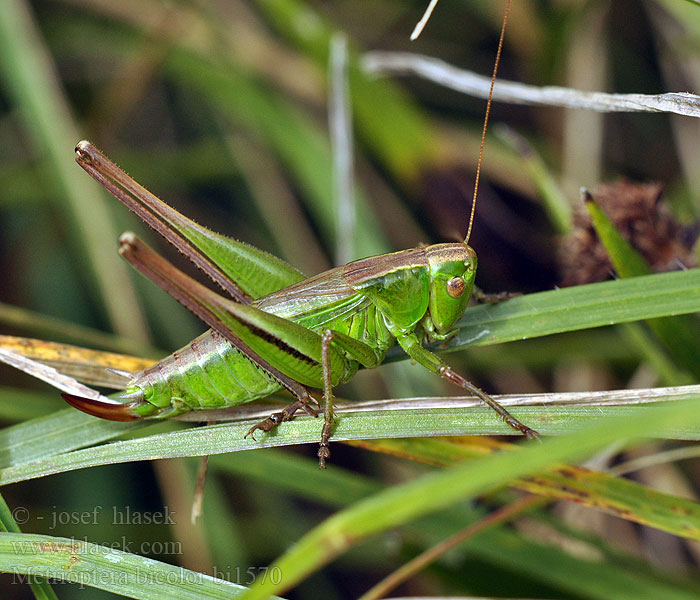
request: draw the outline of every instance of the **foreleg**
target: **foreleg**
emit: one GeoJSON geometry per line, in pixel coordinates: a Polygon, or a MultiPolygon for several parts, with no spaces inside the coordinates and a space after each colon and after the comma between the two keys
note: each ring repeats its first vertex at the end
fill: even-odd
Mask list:
{"type": "Polygon", "coordinates": [[[414,360],[428,369],[444,378],[469,391],[498,413],[510,427],[521,432],[529,439],[538,438],[538,433],[515,418],[502,406],[491,397],[475,385],[457,373],[436,355],[422,347],[414,333],[397,336],[398,342],[407,354],[414,360]]]}

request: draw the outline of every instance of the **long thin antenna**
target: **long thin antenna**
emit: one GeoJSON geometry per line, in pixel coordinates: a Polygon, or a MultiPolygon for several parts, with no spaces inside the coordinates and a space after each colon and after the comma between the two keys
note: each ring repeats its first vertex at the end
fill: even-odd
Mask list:
{"type": "Polygon", "coordinates": [[[491,107],[494,87],[501,56],[506,27],[512,0],[507,0],[505,10],[495,62],[493,71],[481,138],[479,154],[475,179],[475,185],[470,218],[467,233],[465,239],[465,244],[469,241],[474,219],[483,155],[486,134],[491,107]]]}

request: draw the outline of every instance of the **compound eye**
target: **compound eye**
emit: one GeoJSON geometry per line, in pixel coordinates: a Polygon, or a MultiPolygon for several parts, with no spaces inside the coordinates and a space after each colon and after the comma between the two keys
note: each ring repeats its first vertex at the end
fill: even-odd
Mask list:
{"type": "Polygon", "coordinates": [[[449,296],[456,299],[462,296],[465,290],[465,283],[462,277],[457,276],[448,280],[446,284],[446,289],[449,296]]]}

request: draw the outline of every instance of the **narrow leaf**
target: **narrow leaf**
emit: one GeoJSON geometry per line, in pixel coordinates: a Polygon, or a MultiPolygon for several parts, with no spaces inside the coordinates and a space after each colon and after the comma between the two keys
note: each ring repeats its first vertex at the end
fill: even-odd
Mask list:
{"type": "Polygon", "coordinates": [[[686,271],[672,272],[578,286],[522,296],[494,305],[481,305],[468,308],[458,325],[460,332],[448,346],[449,350],[469,345],[485,345],[613,324],[663,316],[696,312],[700,310],[700,268],[686,271]]]}
{"type": "Polygon", "coordinates": [[[130,598],[149,600],[169,600],[176,598],[183,600],[219,599],[226,600],[239,597],[245,588],[237,584],[133,554],[79,540],[41,535],[9,533],[0,536],[0,571],[17,575],[36,575],[109,591],[130,598]]]}
{"type": "Polygon", "coordinates": [[[623,438],[643,436],[658,428],[675,427],[691,419],[695,425],[700,424],[700,417],[692,403],[679,403],[661,408],[655,415],[645,411],[625,418],[608,419],[563,438],[548,439],[540,444],[532,444],[518,452],[518,461],[503,453],[485,457],[476,463],[463,464],[398,485],[372,496],[333,516],[311,531],[272,565],[280,569],[282,584],[275,585],[271,582],[258,580],[244,596],[245,600],[260,600],[283,589],[289,589],[309,574],[359,542],[369,536],[414,519],[422,515],[472,497],[516,478],[533,474],[555,463],[581,459],[623,438]]]}
{"type": "MultiPolygon", "coordinates": [[[[59,600],[48,582],[42,577],[32,575],[26,579],[31,588],[34,595],[37,600],[59,600]]],[[[13,516],[12,512],[2,496],[0,496],[0,530],[6,533],[17,534],[22,533],[13,516]]]]}
{"type": "MultiPolygon", "coordinates": [[[[678,316],[672,319],[649,319],[647,323],[656,336],[669,351],[675,363],[694,375],[696,380],[700,379],[700,366],[695,358],[700,355],[700,329],[696,320],[689,317],[678,316]]],[[[587,195],[586,206],[592,219],[593,225],[601,241],[607,250],[614,267],[620,277],[627,278],[651,274],[651,269],[644,259],[617,230],[600,207],[587,195]]]]}
{"type": "MultiPolygon", "coordinates": [[[[700,503],[656,491],[633,481],[577,466],[561,466],[533,477],[520,479],[510,484],[523,490],[553,499],[561,499],[576,502],[634,522],[651,526],[682,537],[700,539],[700,503]]],[[[470,458],[476,458],[503,450],[517,451],[515,446],[488,438],[438,438],[369,440],[351,443],[375,451],[380,451],[417,461],[444,466],[451,466],[470,458]]]]}

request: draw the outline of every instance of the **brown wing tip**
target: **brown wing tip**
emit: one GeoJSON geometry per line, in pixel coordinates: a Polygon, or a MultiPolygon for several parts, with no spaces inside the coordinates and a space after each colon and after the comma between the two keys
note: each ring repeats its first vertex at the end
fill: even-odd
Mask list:
{"type": "Polygon", "coordinates": [[[63,399],[70,405],[90,415],[108,420],[124,422],[137,420],[142,417],[134,413],[132,403],[121,404],[115,403],[111,403],[65,393],[61,393],[63,399]]]}

